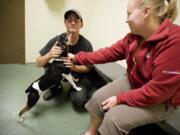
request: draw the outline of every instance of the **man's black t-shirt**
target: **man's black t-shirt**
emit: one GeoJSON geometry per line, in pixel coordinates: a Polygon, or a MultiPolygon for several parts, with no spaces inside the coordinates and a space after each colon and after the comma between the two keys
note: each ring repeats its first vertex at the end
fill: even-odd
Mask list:
{"type": "MultiPolygon", "coordinates": [[[[90,52],[94,51],[93,50],[91,43],[86,38],[81,35],[79,35],[79,38],[77,44],[73,45],[70,45],[69,48],[69,52],[73,54],[75,54],[81,51],[90,52]]],[[[64,33],[62,34],[57,36],[51,39],[39,52],[41,56],[43,56],[47,54],[51,49],[57,40],[58,42],[60,38],[66,36],[66,33],[64,33]]],[[[72,74],[75,78],[80,77],[80,74],[73,72],[72,73],[72,74]]]]}
{"type": "MultiPolygon", "coordinates": [[[[69,52],[73,54],[75,54],[81,51],[90,52],[94,51],[93,50],[91,43],[85,38],[81,35],[79,35],[79,39],[76,45],[70,45],[69,48],[69,52]]],[[[57,40],[58,42],[60,38],[61,37],[66,35],[66,33],[64,33],[62,34],[57,36],[51,39],[39,52],[41,56],[42,56],[48,53],[51,49],[57,40]]]]}

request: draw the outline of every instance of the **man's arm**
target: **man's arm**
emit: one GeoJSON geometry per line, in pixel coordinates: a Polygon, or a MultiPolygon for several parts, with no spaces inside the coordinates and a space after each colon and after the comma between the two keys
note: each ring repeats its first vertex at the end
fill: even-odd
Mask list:
{"type": "Polygon", "coordinates": [[[36,63],[37,67],[44,67],[51,59],[48,53],[46,55],[42,56],[41,55],[36,58],[36,63]]]}
{"type": "Polygon", "coordinates": [[[72,71],[79,73],[86,73],[90,71],[90,67],[83,65],[74,65],[72,69],[72,71]]]}

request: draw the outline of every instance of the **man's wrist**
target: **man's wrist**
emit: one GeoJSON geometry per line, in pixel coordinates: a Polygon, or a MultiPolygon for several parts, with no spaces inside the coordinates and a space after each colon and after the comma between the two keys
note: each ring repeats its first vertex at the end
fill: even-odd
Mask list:
{"type": "Polygon", "coordinates": [[[77,68],[78,70],[77,65],[73,65],[73,67],[71,69],[72,71],[77,72],[77,68]]]}

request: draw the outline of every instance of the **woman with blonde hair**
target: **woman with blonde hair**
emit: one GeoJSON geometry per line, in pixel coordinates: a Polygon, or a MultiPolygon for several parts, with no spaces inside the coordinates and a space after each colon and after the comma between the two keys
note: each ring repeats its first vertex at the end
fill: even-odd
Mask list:
{"type": "Polygon", "coordinates": [[[88,131],[81,135],[93,135],[97,134],[104,135],[122,135],[127,134],[132,129],[139,126],[151,123],[162,121],[167,119],[176,111],[176,107],[180,105],[180,59],[179,55],[180,49],[180,28],[178,25],[171,23],[176,19],[177,13],[176,0],[129,0],[127,10],[127,24],[129,25],[130,31],[124,38],[118,41],[111,46],[89,53],[81,52],[75,55],[72,55],[67,58],[67,62],[71,58],[73,62],[80,64],[88,64],[114,62],[114,61],[126,59],[127,65],[127,77],[125,76],[117,79],[98,90],[89,101],[86,105],[86,109],[90,112],[90,126],[88,131]]]}

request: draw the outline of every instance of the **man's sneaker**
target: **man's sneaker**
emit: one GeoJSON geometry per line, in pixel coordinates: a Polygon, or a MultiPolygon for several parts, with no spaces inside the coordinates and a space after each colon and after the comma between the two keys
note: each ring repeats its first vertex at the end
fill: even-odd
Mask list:
{"type": "Polygon", "coordinates": [[[61,85],[57,88],[52,88],[48,90],[44,93],[43,98],[46,102],[47,101],[51,99],[61,93],[63,89],[62,85],[61,85]]]}

